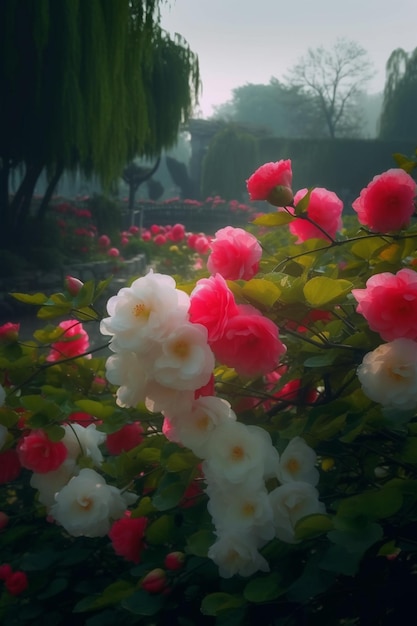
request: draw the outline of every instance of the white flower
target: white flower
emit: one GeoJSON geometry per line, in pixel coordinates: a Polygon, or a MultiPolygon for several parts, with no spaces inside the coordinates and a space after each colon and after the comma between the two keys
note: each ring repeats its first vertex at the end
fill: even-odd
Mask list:
{"type": "Polygon", "coordinates": [[[106,376],[110,383],[119,386],[116,395],[116,403],[122,407],[133,407],[145,400],[145,389],[147,378],[145,364],[135,352],[122,352],[109,357],[106,362],[106,376]]]}
{"type": "Polygon", "coordinates": [[[175,406],[175,413],[169,412],[168,416],[174,425],[176,434],[181,442],[195,454],[201,458],[206,458],[207,454],[207,445],[210,437],[216,427],[223,422],[229,420],[236,421],[236,414],[232,411],[230,403],[223,399],[213,396],[203,396],[193,401],[189,411],[179,412],[175,406]]]}
{"type": "Polygon", "coordinates": [[[260,544],[273,538],[275,534],[275,529],[273,523],[273,514],[269,497],[263,481],[255,484],[250,481],[240,485],[229,485],[229,489],[208,489],[210,496],[207,507],[219,535],[238,533],[250,533],[260,544]]]}
{"type": "Polygon", "coordinates": [[[80,471],[79,475],[72,478],[55,496],[55,503],[51,508],[50,512],[57,522],[63,526],[67,532],[73,536],[97,537],[106,535],[110,529],[112,522],[122,517],[131,498],[131,494],[122,494],[118,488],[107,485],[103,477],[91,469],[85,468],[80,471]]]}
{"type": "Polygon", "coordinates": [[[300,437],[294,437],[288,444],[285,450],[281,455],[279,466],[279,478],[281,482],[298,481],[307,482],[314,486],[319,482],[319,473],[315,466],[317,456],[314,450],[306,444],[306,442],[300,437]]]}
{"type": "Polygon", "coordinates": [[[357,372],[363,391],[367,397],[387,408],[394,408],[400,410],[414,409],[417,405],[417,342],[410,339],[400,338],[379,346],[373,351],[366,354],[357,372]]]}
{"type": "Polygon", "coordinates": [[[98,431],[95,424],[91,424],[86,427],[76,423],[64,424],[65,434],[62,440],[68,451],[68,458],[76,460],[80,454],[90,457],[95,465],[99,465],[103,460],[102,454],[98,446],[105,442],[106,437],[105,433],[98,431]]]}
{"type": "Polygon", "coordinates": [[[6,393],[2,385],[0,383],[0,407],[4,405],[6,396],[6,393]]]}
{"type": "Polygon", "coordinates": [[[203,465],[210,472],[232,483],[238,483],[247,480],[249,476],[254,480],[264,477],[266,472],[269,472],[270,459],[274,449],[269,434],[261,428],[254,426],[248,426],[236,421],[228,420],[221,423],[213,432],[208,442],[206,459],[203,465]]]}
{"type": "Polygon", "coordinates": [[[175,288],[175,281],[171,276],[155,273],[151,270],[147,275],[134,281],[130,287],[122,288],[117,295],[110,298],[107,304],[107,310],[110,316],[102,320],[100,328],[102,334],[113,336],[111,347],[115,352],[123,350],[146,352],[150,349],[153,341],[157,341],[171,332],[179,323],[188,319],[189,297],[186,293],[175,288]]]}
{"type": "Polygon", "coordinates": [[[169,412],[175,406],[175,412],[186,412],[190,410],[194,397],[194,391],[186,391],[169,388],[164,386],[153,380],[149,380],[146,386],[145,393],[146,397],[145,402],[146,408],[150,411],[155,413],[162,412],[169,412]]]}
{"type": "Polygon", "coordinates": [[[278,487],[269,493],[269,497],[274,515],[274,520],[276,537],[287,543],[296,543],[295,536],[295,524],[302,518],[309,515],[325,513],[325,505],[318,500],[318,492],[311,484],[298,481],[293,481],[284,484],[278,487]]]}
{"type": "Polygon", "coordinates": [[[223,535],[209,548],[208,555],[218,566],[220,576],[224,578],[230,578],[237,574],[247,577],[258,571],[269,572],[269,566],[266,560],[258,551],[255,543],[250,535],[246,534],[231,533],[227,535],[223,535]]]}
{"type": "Polygon", "coordinates": [[[207,384],[214,368],[215,362],[214,356],[207,342],[207,330],[203,325],[186,322],[175,329],[161,344],[161,355],[156,357],[153,366],[153,376],[161,385],[180,390],[195,390],[207,384]]]}
{"type": "Polygon", "coordinates": [[[45,473],[33,473],[30,480],[30,484],[33,488],[38,490],[39,494],[38,498],[41,503],[49,509],[55,502],[55,494],[60,491],[77,472],[78,474],[78,468],[73,459],[66,459],[57,470],[52,471],[45,473]]]}

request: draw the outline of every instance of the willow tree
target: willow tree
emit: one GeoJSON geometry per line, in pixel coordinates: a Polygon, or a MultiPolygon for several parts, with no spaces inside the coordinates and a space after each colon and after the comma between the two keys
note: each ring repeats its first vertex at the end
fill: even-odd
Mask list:
{"type": "MultiPolygon", "coordinates": [[[[179,125],[188,117],[198,96],[199,82],[198,60],[181,36],[170,37],[160,26],[159,0],[0,0],[0,235],[5,243],[18,240],[18,235],[27,219],[36,182],[45,168],[51,181],[50,190],[64,170],[79,170],[87,176],[96,174],[105,185],[119,176],[126,164],[136,156],[157,157],[163,148],[172,146],[176,141],[179,125]],[[15,168],[20,168],[23,173],[21,185],[12,198],[9,192],[11,175],[15,168]]],[[[46,202],[37,214],[42,217],[46,202]]]]}
{"type": "Polygon", "coordinates": [[[400,48],[393,51],[387,62],[386,69],[386,81],[384,91],[383,107],[380,119],[380,139],[410,140],[417,142],[417,117],[416,113],[417,105],[417,47],[413,52],[409,53],[400,48]]]}

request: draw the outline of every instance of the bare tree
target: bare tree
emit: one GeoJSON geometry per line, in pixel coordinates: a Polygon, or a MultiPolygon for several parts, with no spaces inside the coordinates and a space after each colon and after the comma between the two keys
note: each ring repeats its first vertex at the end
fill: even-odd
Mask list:
{"type": "Polygon", "coordinates": [[[302,88],[306,94],[314,97],[315,103],[323,118],[323,123],[331,138],[342,135],[356,135],[360,129],[360,109],[356,100],[366,84],[372,77],[374,73],[372,64],[365,49],[353,41],[339,39],[330,50],[320,47],[308,50],[307,55],[301,58],[289,72],[285,80],[292,86],[302,88]]]}

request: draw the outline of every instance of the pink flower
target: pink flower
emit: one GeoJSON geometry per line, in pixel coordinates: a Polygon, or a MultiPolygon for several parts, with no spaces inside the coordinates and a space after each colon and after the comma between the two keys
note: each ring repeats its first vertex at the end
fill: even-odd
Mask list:
{"type": "Polygon", "coordinates": [[[140,423],[138,421],[126,425],[116,432],[107,435],[106,444],[108,451],[113,455],[118,455],[124,451],[128,451],[139,445],[143,439],[143,429],[140,423]]]}
{"type": "Polygon", "coordinates": [[[113,247],[107,251],[107,255],[113,258],[116,258],[120,256],[120,252],[117,248],[113,247]]]}
{"type": "Polygon", "coordinates": [[[138,226],[134,225],[133,225],[128,228],[130,235],[136,235],[138,234],[140,230],[138,226]]]}
{"type": "Polygon", "coordinates": [[[146,575],[143,579],[141,584],[142,588],[151,593],[158,593],[162,592],[165,588],[167,584],[167,579],[165,571],[161,568],[155,568],[146,575]]]}
{"type": "Polygon", "coordinates": [[[405,338],[417,340],[417,273],[412,270],[405,268],[394,274],[386,272],[375,275],[368,279],[365,289],[353,289],[352,293],[358,303],[357,312],[362,314],[368,322],[370,329],[380,334],[381,338],[386,341],[391,341],[397,338],[405,338]]]}
{"type": "Polygon", "coordinates": [[[153,240],[155,245],[161,246],[165,244],[166,242],[166,236],[161,233],[160,233],[155,236],[154,240],[153,240]]]}
{"type": "Polygon", "coordinates": [[[240,228],[236,228],[228,226],[217,231],[214,238],[210,244],[211,251],[207,263],[207,267],[211,274],[219,273],[227,280],[235,280],[240,279],[249,280],[258,272],[259,264],[262,254],[262,249],[255,236],[240,228]]]}
{"type": "Polygon", "coordinates": [[[18,445],[17,450],[20,462],[23,467],[37,473],[45,473],[56,470],[60,467],[67,457],[68,453],[66,446],[62,441],[54,442],[50,440],[45,432],[41,430],[34,430],[21,439],[18,445]]]}
{"type": "Polygon", "coordinates": [[[11,595],[16,596],[21,594],[28,586],[28,582],[27,575],[22,571],[15,571],[8,576],[5,581],[5,586],[7,590],[11,595]]]}
{"type": "Polygon", "coordinates": [[[234,297],[225,280],[219,273],[207,279],[202,279],[197,282],[195,287],[190,296],[190,306],[189,313],[191,322],[201,324],[207,328],[208,332],[208,340],[209,344],[218,340],[223,336],[225,329],[230,317],[238,314],[238,309],[234,297]]]}
{"type": "Polygon", "coordinates": [[[121,239],[121,244],[122,246],[126,246],[129,242],[129,237],[125,236],[122,236],[121,239]]]}
{"type": "Polygon", "coordinates": [[[235,369],[238,374],[249,377],[262,375],[268,373],[277,368],[281,356],[286,352],[286,348],[279,338],[279,331],[276,325],[270,320],[261,315],[255,308],[248,305],[239,305],[239,315],[230,317],[224,333],[223,337],[212,345],[213,352],[220,362],[235,369]]]}
{"type": "Polygon", "coordinates": [[[178,243],[179,242],[183,241],[185,238],[185,229],[184,225],[180,224],[175,224],[170,231],[170,240],[178,243]]]}
{"type": "Polygon", "coordinates": [[[0,327],[0,342],[9,343],[13,343],[17,341],[20,328],[20,323],[7,322],[0,327]]]}
{"type": "Polygon", "coordinates": [[[153,224],[150,228],[152,235],[156,235],[161,231],[161,227],[159,225],[153,224]]]}
{"type": "Polygon", "coordinates": [[[414,201],[416,194],[417,185],[411,176],[401,169],[391,169],[381,174],[375,176],[369,185],[361,191],[360,196],[352,204],[353,209],[357,212],[359,222],[377,232],[386,232],[399,230],[409,225],[411,217],[415,211],[414,201]]]}
{"type": "Polygon", "coordinates": [[[205,254],[209,251],[210,245],[210,241],[205,235],[201,235],[197,237],[195,241],[194,246],[195,251],[199,254],[205,254]]]}
{"type": "Polygon", "coordinates": [[[113,548],[116,554],[134,563],[139,563],[141,554],[144,547],[145,535],[145,531],[147,524],[147,517],[132,518],[128,515],[114,522],[108,534],[112,542],[113,548]]]}
{"type": "MultiPolygon", "coordinates": [[[[309,239],[315,238],[319,238],[327,240],[330,238],[334,239],[337,232],[341,229],[342,225],[341,215],[343,210],[343,202],[335,193],[323,188],[314,188],[311,194],[307,210],[307,216],[325,230],[328,234],[329,238],[318,228],[305,219],[297,218],[289,224],[289,229],[292,234],[298,237],[297,243],[301,243],[309,239]]],[[[294,201],[295,206],[306,194],[308,189],[302,189],[295,194],[294,201]]]]}
{"type": "Polygon", "coordinates": [[[5,581],[11,575],[13,571],[11,566],[7,563],[5,563],[0,565],[0,580],[5,581]]]}
{"type": "Polygon", "coordinates": [[[142,240],[146,242],[151,240],[152,239],[152,235],[150,231],[149,230],[145,230],[141,235],[142,240]]]}
{"type": "Polygon", "coordinates": [[[89,348],[89,338],[87,333],[84,329],[82,323],[72,320],[65,320],[58,325],[64,331],[59,341],[52,343],[50,352],[47,358],[47,361],[54,362],[67,358],[71,358],[76,357],[86,352],[89,348]]]}
{"type": "Polygon", "coordinates": [[[110,238],[106,235],[101,235],[98,239],[98,244],[100,248],[106,248],[110,246],[111,242],[110,238]]]}
{"type": "Polygon", "coordinates": [[[254,201],[259,200],[266,200],[271,204],[278,206],[285,206],[290,205],[293,199],[292,187],[292,175],[291,160],[280,160],[280,161],[267,163],[258,168],[250,177],[246,182],[250,200],[254,201]]]}
{"type": "Polygon", "coordinates": [[[174,551],[176,552],[171,552],[167,554],[164,560],[164,565],[166,569],[174,571],[182,569],[184,567],[185,559],[185,553],[178,551],[174,551]]]}

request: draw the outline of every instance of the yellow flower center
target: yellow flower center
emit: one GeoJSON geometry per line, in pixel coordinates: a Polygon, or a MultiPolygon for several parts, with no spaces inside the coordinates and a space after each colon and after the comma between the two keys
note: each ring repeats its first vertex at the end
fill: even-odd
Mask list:
{"type": "Polygon", "coordinates": [[[172,350],[175,355],[182,359],[186,358],[189,354],[189,345],[186,341],[182,340],[179,340],[173,345],[172,350]]]}
{"type": "Polygon", "coordinates": [[[141,318],[148,319],[148,318],[150,314],[150,310],[142,303],[139,303],[133,306],[133,315],[138,318],[141,318]]]}
{"type": "Polygon", "coordinates": [[[202,431],[206,431],[208,429],[210,422],[210,418],[205,414],[200,416],[199,416],[196,421],[197,428],[202,431]]]}
{"type": "Polygon", "coordinates": [[[245,455],[244,448],[243,450],[242,446],[236,445],[231,450],[231,460],[234,461],[238,462],[242,461],[245,455]]]}
{"type": "Polygon", "coordinates": [[[298,460],[294,458],[290,458],[286,463],[285,466],[289,473],[294,474],[298,472],[300,468],[300,464],[298,460]]]}
{"type": "Polygon", "coordinates": [[[242,507],[242,512],[244,517],[251,517],[254,515],[255,511],[255,505],[251,502],[245,502],[242,507]]]}

